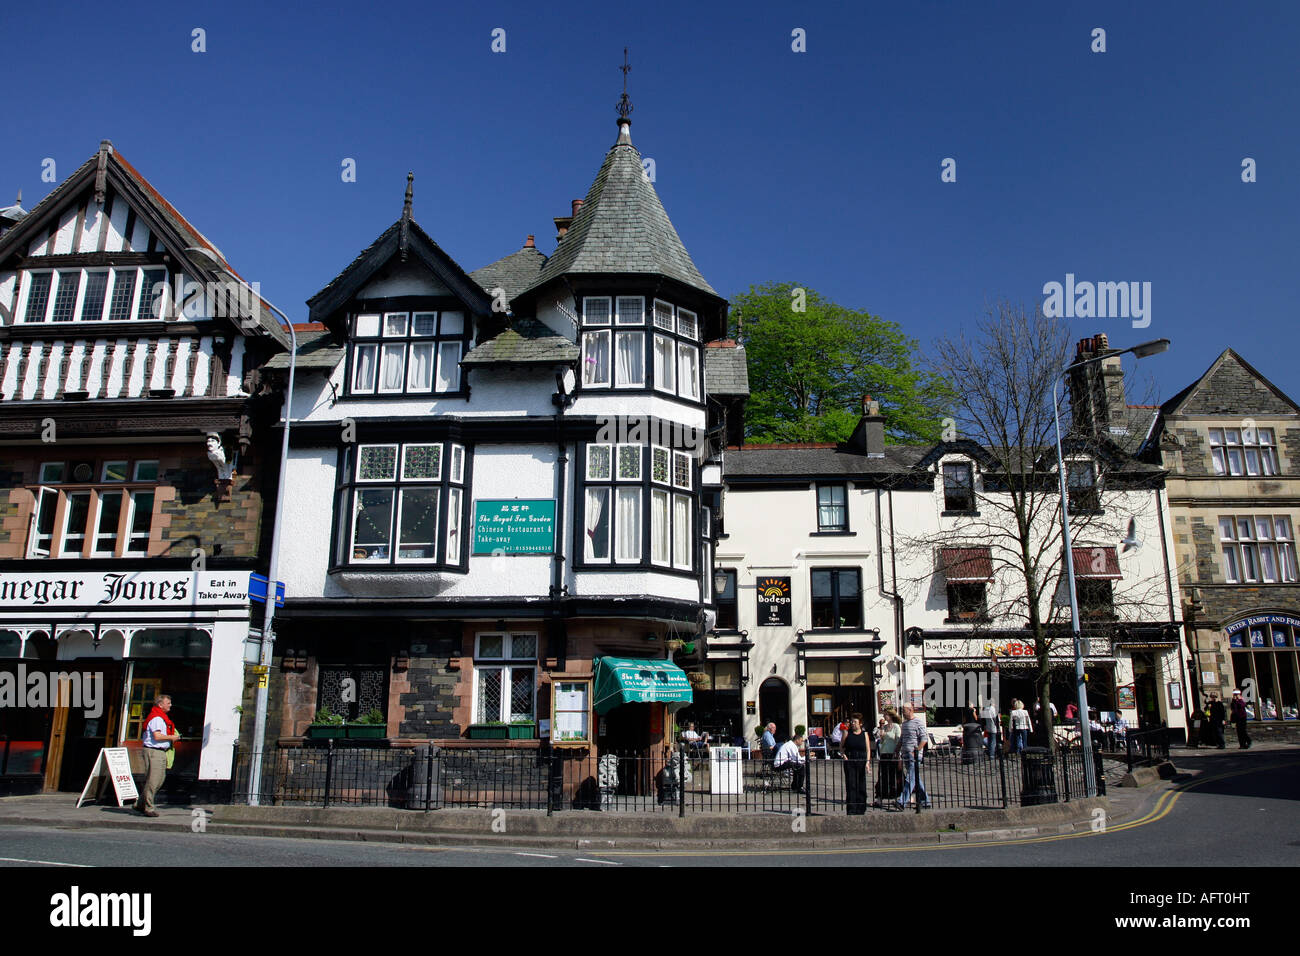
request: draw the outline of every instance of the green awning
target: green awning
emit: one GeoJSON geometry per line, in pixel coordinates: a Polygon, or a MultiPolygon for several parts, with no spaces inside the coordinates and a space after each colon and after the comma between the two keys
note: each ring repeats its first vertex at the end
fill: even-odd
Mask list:
{"type": "Polygon", "coordinates": [[[691,685],[683,670],[668,660],[633,659],[610,657],[599,657],[594,660],[595,684],[594,710],[601,715],[617,706],[628,703],[663,702],[671,712],[692,703],[693,697],[691,685]]]}

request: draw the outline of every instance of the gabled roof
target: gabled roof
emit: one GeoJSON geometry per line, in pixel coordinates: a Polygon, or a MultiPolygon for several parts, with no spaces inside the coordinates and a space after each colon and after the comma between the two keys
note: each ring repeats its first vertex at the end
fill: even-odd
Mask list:
{"type": "Polygon", "coordinates": [[[490,310],[490,299],[479,285],[405,212],[403,216],[386,230],[320,291],[307,300],[310,322],[324,321],[351,298],[381,269],[396,257],[401,258],[412,255],[429,269],[439,281],[476,314],[487,314],[490,310]]]}
{"type": "MultiPolygon", "coordinates": [[[[296,335],[298,344],[296,370],[300,372],[310,370],[332,371],[343,358],[345,350],[341,345],[335,344],[332,332],[318,329],[303,331],[296,328],[296,335]]],[[[271,358],[264,367],[271,370],[289,368],[289,353],[286,351],[271,358]]]]}
{"type": "Polygon", "coordinates": [[[662,275],[717,297],[716,291],[704,280],[682,243],[642,165],[641,155],[631,142],[627,121],[620,120],[619,138],[608,153],[584,201],[562,241],[525,293],[567,274],[641,274],[662,275]]]}
{"type": "Polygon", "coordinates": [[[519,250],[471,273],[470,277],[491,297],[495,288],[504,288],[507,302],[528,288],[537,278],[548,258],[534,246],[525,246],[519,250]]]}
{"type": "Polygon", "coordinates": [[[516,320],[498,335],[472,349],[460,363],[464,366],[502,365],[506,366],[575,364],[580,356],[576,345],[565,337],[556,333],[537,319],[526,318],[516,320]]]}
{"type": "MultiPolygon", "coordinates": [[[[100,149],[43,199],[16,225],[0,239],[0,264],[6,257],[19,253],[34,236],[88,189],[110,186],[124,198],[155,234],[160,242],[195,279],[222,278],[221,273],[186,253],[188,247],[199,247],[211,254],[223,268],[243,280],[216,246],[199,231],[147,181],[106,139],[100,149]],[[103,180],[99,176],[101,155],[103,159],[103,180]]],[[[259,329],[287,348],[290,340],[280,320],[265,300],[260,299],[259,329]]],[[[232,324],[243,330],[242,323],[232,320],[232,324]]]]}
{"type": "Polygon", "coordinates": [[[945,455],[952,454],[960,454],[968,456],[980,463],[984,468],[991,468],[997,465],[996,459],[987,450],[977,443],[968,439],[950,441],[942,441],[933,446],[917,463],[916,468],[927,468],[945,455]]]}
{"type": "Polygon", "coordinates": [[[1300,413],[1300,407],[1231,348],[1227,348],[1218,356],[1204,374],[1161,406],[1161,414],[1167,418],[1176,415],[1204,415],[1295,414],[1300,413]],[[1227,378],[1240,377],[1243,373],[1256,380],[1260,388],[1255,390],[1259,399],[1259,405],[1243,407],[1241,389],[1228,387],[1227,378]]]}

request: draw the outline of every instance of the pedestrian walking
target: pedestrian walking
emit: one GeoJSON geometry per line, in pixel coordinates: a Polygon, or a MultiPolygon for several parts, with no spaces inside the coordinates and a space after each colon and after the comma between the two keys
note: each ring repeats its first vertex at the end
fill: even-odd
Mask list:
{"type": "Polygon", "coordinates": [[[981,710],[980,721],[986,737],[987,756],[992,760],[996,755],[1000,734],[1000,721],[997,704],[991,700],[986,700],[981,710]]]}
{"type": "Polygon", "coordinates": [[[898,755],[898,748],[901,737],[901,718],[895,709],[891,707],[885,710],[878,744],[879,768],[875,789],[876,801],[882,804],[886,801],[896,801],[901,791],[901,779],[898,755]]]}
{"type": "Polygon", "coordinates": [[[847,815],[865,815],[867,800],[867,780],[871,757],[871,744],[869,735],[862,726],[862,714],[856,712],[850,716],[849,728],[841,743],[841,753],[845,759],[844,770],[847,815]]]}
{"type": "Polygon", "coordinates": [[[1246,707],[1241,690],[1234,690],[1231,705],[1231,719],[1236,729],[1240,749],[1249,749],[1252,744],[1248,731],[1248,719],[1246,707]]]}
{"type": "Polygon", "coordinates": [[[919,806],[922,810],[931,808],[929,798],[919,774],[919,769],[925,749],[928,745],[928,736],[925,726],[915,715],[915,711],[911,704],[904,704],[902,709],[903,723],[901,727],[899,749],[904,777],[903,791],[899,800],[890,802],[888,806],[895,810],[905,810],[915,789],[919,806]]]}
{"type": "Polygon", "coordinates": [[[162,785],[170,762],[168,758],[172,751],[173,742],[180,739],[180,735],[168,714],[173,703],[169,695],[159,695],[146,720],[142,738],[143,750],[146,761],[146,775],[145,784],[135,806],[136,811],[148,817],[158,817],[154,802],[155,795],[162,785]]]}
{"type": "Polygon", "coordinates": [[[1224,734],[1226,715],[1224,706],[1216,693],[1212,693],[1210,697],[1209,712],[1209,719],[1216,749],[1226,749],[1226,743],[1224,734]]]}
{"type": "Polygon", "coordinates": [[[1011,749],[1012,753],[1021,753],[1027,748],[1028,736],[1032,729],[1032,721],[1028,712],[1024,707],[1023,702],[1018,699],[1012,699],[1012,710],[1010,714],[1010,727],[1012,735],[1011,749]]]}

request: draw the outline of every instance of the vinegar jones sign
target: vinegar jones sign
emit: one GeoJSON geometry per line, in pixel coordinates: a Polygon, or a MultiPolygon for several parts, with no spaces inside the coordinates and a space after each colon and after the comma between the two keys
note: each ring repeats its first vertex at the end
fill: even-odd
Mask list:
{"type": "Polygon", "coordinates": [[[759,577],[756,582],[757,606],[756,626],[790,626],[792,622],[791,609],[791,577],[759,577]]]}
{"type": "Polygon", "coordinates": [[[475,500],[473,555],[503,554],[507,555],[552,554],[554,549],[555,499],[550,499],[475,500]]]}

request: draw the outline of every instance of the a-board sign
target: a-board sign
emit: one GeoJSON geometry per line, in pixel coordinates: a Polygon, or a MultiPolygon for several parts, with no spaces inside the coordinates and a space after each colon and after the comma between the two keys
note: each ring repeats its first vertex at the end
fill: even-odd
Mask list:
{"type": "Polygon", "coordinates": [[[85,802],[92,787],[101,775],[106,774],[111,779],[120,807],[124,806],[127,800],[137,800],[139,796],[131,771],[128,748],[101,748],[101,749],[77,804],[78,808],[85,802]]]}

